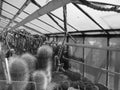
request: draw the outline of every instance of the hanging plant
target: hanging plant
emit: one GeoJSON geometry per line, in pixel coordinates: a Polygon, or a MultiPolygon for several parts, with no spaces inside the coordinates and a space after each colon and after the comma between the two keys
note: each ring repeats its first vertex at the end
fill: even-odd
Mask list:
{"type": "MultiPolygon", "coordinates": [[[[106,3],[94,2],[89,1],[85,0],[79,0],[81,4],[82,1],[82,4],[93,9],[101,11],[111,11],[115,12],[120,13],[120,6],[118,5],[108,4],[106,3]]],[[[78,3],[79,3],[79,2],[78,1],[78,3]]]]}

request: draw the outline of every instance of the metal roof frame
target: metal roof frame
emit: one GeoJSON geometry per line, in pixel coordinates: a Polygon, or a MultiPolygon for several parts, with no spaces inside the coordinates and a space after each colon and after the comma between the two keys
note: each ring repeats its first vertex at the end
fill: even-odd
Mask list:
{"type": "Polygon", "coordinates": [[[9,27],[9,26],[20,13],[30,4],[31,0],[26,0],[26,1],[18,11],[16,14],[15,16],[14,14],[14,16],[6,26],[3,30],[4,30],[9,27]]]}
{"type": "MultiPolygon", "coordinates": [[[[95,35],[96,38],[96,35],[100,36],[100,34],[89,34],[89,35],[86,33],[98,33],[98,32],[102,33],[101,36],[107,36],[109,35],[107,34],[103,35],[103,32],[105,31],[101,30],[88,30],[84,31],[80,31],[81,32],[77,31],[73,31],[69,32],[69,34],[79,36],[91,36],[95,35]],[[83,34],[80,33],[82,32],[83,34]]],[[[120,32],[120,29],[104,29],[110,33],[111,32],[120,32]]],[[[45,35],[51,36],[49,35],[53,36],[56,36],[60,34],[60,35],[64,35],[64,33],[50,33],[45,35]]],[[[120,36],[120,34],[114,34],[116,35],[108,34],[110,35],[114,36],[117,35],[117,37],[120,36]]]]}
{"type": "MultiPolygon", "coordinates": [[[[0,7],[1,9],[2,8],[3,2],[4,1],[0,0],[0,7]]],[[[2,11],[1,10],[0,8],[0,10],[0,16],[2,11]]]]}
{"type": "MultiPolygon", "coordinates": [[[[4,2],[12,6],[17,9],[18,9],[18,12],[14,15],[12,16],[14,16],[6,26],[7,27],[3,28],[3,30],[8,27],[9,27],[10,23],[14,22],[14,19],[22,12],[26,13],[28,16],[29,14],[29,16],[21,21],[22,22],[17,23],[17,25],[13,26],[10,30],[14,29],[20,26],[22,26],[27,23],[29,22],[29,23],[48,32],[50,33],[48,35],[52,34],[50,31],[46,30],[43,28],[35,24],[31,23],[30,22],[32,20],[36,19],[43,23],[44,23],[49,26],[57,30],[57,31],[61,31],[62,32],[59,32],[56,34],[61,33],[65,33],[60,30],[46,22],[38,18],[39,17],[45,14],[49,14],[48,16],[63,30],[65,29],[61,26],[59,24],[54,18],[55,18],[63,22],[65,21],[63,20],[57,16],[52,13],[51,12],[51,11],[56,10],[56,9],[65,5],[69,3],[71,3],[87,16],[89,18],[97,25],[107,34],[109,34],[109,31],[105,29],[93,18],[79,6],[78,5],[78,4],[82,4],[82,1],[80,0],[53,0],[49,2],[49,3],[42,7],[38,10],[37,10],[33,13],[31,15],[27,12],[24,11],[24,10],[26,7],[30,2],[34,4],[33,1],[35,0],[26,0],[26,1],[21,8],[19,8],[11,4],[4,0],[0,0],[0,15],[2,10],[1,8],[2,8],[3,1],[4,2]],[[45,10],[47,11],[44,11],[45,10]]],[[[80,31],[68,23],[66,24],[68,25],[75,30],[77,30],[73,32],[78,33],[79,33],[83,34],[87,32],[88,31],[80,31]]],[[[94,32],[94,30],[89,30],[89,32],[92,31],[90,32],[94,32]]],[[[101,32],[99,29],[97,32],[101,32]]],[[[96,2],[94,3],[98,3],[100,2],[96,2]]],[[[92,2],[91,0],[90,2],[92,2]]],[[[110,5],[112,5],[111,3],[110,5]]],[[[106,3],[105,4],[106,6],[106,3]]]]}
{"type": "MultiPolygon", "coordinates": [[[[54,14],[50,12],[47,14],[53,21],[56,20],[51,16],[53,16],[59,20],[63,22],[65,21],[63,20],[54,14]],[[53,20],[53,19],[54,19],[55,20],[53,20]]],[[[41,7],[35,0],[31,0],[31,2],[38,6],[40,9],[41,7]]],[[[66,24],[75,30],[78,31],[80,31],[68,23],[66,24]]],[[[55,21],[55,23],[56,23],[56,22],[55,21]]],[[[61,28],[61,27],[60,26],[60,28],[61,28]]]]}
{"type": "MultiPolygon", "coordinates": [[[[36,32],[40,34],[44,34],[43,33],[39,31],[32,28],[25,25],[23,25],[24,27],[36,32]]],[[[11,19],[5,16],[2,15],[0,16],[9,20],[11,20],[11,19]]],[[[15,23],[19,23],[20,22],[14,21],[15,23]]]]}
{"type": "MultiPolygon", "coordinates": [[[[37,27],[42,29],[43,30],[48,32],[51,33],[51,32],[41,27],[30,22],[29,23],[37,27]]],[[[3,9],[2,10],[14,16],[13,14],[3,9]]],[[[20,19],[23,19],[19,17],[17,17],[20,19]]],[[[24,26],[23,24],[22,26],[24,26]]],[[[10,20],[11,20],[11,19],[10,18],[10,20]]]]}
{"type": "MultiPolygon", "coordinates": [[[[49,26],[57,30],[57,31],[61,31],[60,30],[46,22],[38,18],[36,19],[40,21],[40,22],[44,23],[49,26]]],[[[20,9],[15,6],[5,1],[4,2],[6,3],[17,9],[20,9]]],[[[28,12],[24,11],[23,11],[25,14],[30,15],[28,12]]]]}
{"type": "Polygon", "coordinates": [[[94,19],[86,12],[80,7],[76,4],[74,3],[72,4],[76,7],[82,12],[91,20],[98,26],[107,34],[110,34],[106,31],[105,31],[103,27],[94,19]]]}
{"type": "Polygon", "coordinates": [[[41,16],[50,12],[51,11],[52,11],[58,8],[67,4],[71,2],[71,0],[54,0],[48,3],[48,4],[44,6],[40,9],[37,10],[26,18],[10,29],[11,30],[12,30],[27,23],[28,22],[41,16]]]}

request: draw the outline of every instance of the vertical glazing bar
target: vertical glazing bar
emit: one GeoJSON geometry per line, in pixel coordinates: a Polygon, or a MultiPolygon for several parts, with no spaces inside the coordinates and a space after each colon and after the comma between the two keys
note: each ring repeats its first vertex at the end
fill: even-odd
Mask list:
{"type": "MultiPolygon", "coordinates": [[[[83,74],[83,78],[85,75],[85,66],[83,63],[83,74]]],[[[85,60],[84,58],[85,50],[83,46],[83,62],[84,63],[85,63],[84,59],[85,60]]],[[[85,37],[83,37],[83,44],[85,44],[85,37]]]]}
{"type": "MultiPolygon", "coordinates": [[[[68,43],[69,38],[67,37],[69,37],[67,31],[67,5],[64,5],[63,8],[63,14],[64,22],[64,26],[65,38],[66,40],[64,41],[68,43]]],[[[63,63],[67,65],[63,67],[66,69],[69,69],[69,61],[65,61],[67,60],[63,61],[66,63],[63,63]]],[[[68,51],[68,46],[66,47],[66,51],[68,51]]],[[[68,56],[68,52],[66,54],[67,58],[68,56]]]]}
{"type": "MultiPolygon", "coordinates": [[[[110,69],[109,68],[109,50],[107,50],[107,55],[106,59],[107,57],[106,66],[106,70],[110,69]]],[[[108,86],[109,76],[109,72],[106,72],[106,86],[108,86]]],[[[107,37],[107,45],[109,48],[109,43],[110,39],[111,38],[107,37]]]]}
{"type": "Polygon", "coordinates": [[[63,7],[63,12],[64,22],[64,26],[65,34],[67,37],[67,6],[65,4],[63,7]]]}

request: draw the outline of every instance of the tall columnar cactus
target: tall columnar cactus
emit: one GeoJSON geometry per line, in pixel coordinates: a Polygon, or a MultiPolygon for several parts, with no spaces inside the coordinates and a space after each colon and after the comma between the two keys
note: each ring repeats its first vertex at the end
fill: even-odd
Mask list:
{"type": "Polygon", "coordinates": [[[36,90],[46,90],[48,84],[47,77],[44,71],[35,71],[32,76],[32,80],[36,83],[36,90]]]}
{"type": "Polygon", "coordinates": [[[11,57],[9,61],[10,74],[11,76],[12,82],[13,90],[24,90],[26,87],[28,83],[29,77],[29,70],[27,65],[25,61],[23,60],[21,59],[23,58],[17,57],[11,57]]]}
{"type": "Polygon", "coordinates": [[[53,50],[50,46],[44,45],[40,47],[39,46],[37,53],[37,57],[38,65],[37,66],[39,70],[41,70],[45,71],[46,74],[49,82],[51,81],[51,73],[52,69],[51,71],[52,67],[52,62],[53,54],[53,50]]]}
{"type": "Polygon", "coordinates": [[[32,55],[28,53],[26,53],[22,55],[21,58],[27,63],[30,73],[31,73],[35,70],[36,66],[36,58],[32,55]]]}
{"type": "Polygon", "coordinates": [[[38,65],[39,63],[38,68],[41,69],[46,69],[48,67],[48,63],[51,62],[52,62],[53,49],[49,46],[45,45],[44,45],[40,47],[39,46],[37,53],[38,65]]]}

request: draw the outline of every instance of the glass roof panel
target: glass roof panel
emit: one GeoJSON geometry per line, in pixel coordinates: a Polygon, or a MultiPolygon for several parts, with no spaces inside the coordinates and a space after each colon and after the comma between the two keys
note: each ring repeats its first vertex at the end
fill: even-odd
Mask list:
{"type": "Polygon", "coordinates": [[[35,0],[36,2],[42,6],[46,5],[49,1],[53,1],[51,0],[35,0]]]}
{"type": "Polygon", "coordinates": [[[59,31],[45,24],[41,22],[36,19],[32,21],[31,22],[35,24],[36,24],[36,25],[41,27],[47,30],[48,31],[53,32],[51,33],[55,32],[59,32],[59,31]]]}
{"type": "Polygon", "coordinates": [[[18,17],[16,19],[15,17],[15,21],[19,22],[23,20],[18,17]]]}
{"type": "Polygon", "coordinates": [[[13,18],[13,14],[12,16],[11,14],[7,12],[2,10],[2,15],[11,19],[13,18]]]}
{"type": "Polygon", "coordinates": [[[102,17],[105,22],[110,26],[111,26],[112,29],[120,29],[120,14],[115,14],[111,15],[102,17]]]}
{"type": "Polygon", "coordinates": [[[118,14],[115,12],[101,11],[95,10],[91,8],[85,7],[87,6],[80,5],[81,8],[85,11],[95,20],[103,27],[105,28],[103,29],[110,29],[112,27],[106,23],[103,19],[103,17],[111,15],[118,14]]]}
{"type": "Polygon", "coordinates": [[[68,33],[70,31],[77,31],[71,27],[68,25],[67,24],[67,29],[68,33]]]}
{"type": "Polygon", "coordinates": [[[8,26],[12,27],[16,25],[16,23],[14,22],[12,23],[8,26]]]}
{"type": "Polygon", "coordinates": [[[41,20],[46,22],[59,30],[62,31],[60,27],[47,15],[44,15],[38,18],[41,19],[41,20]]]}
{"type": "Polygon", "coordinates": [[[81,31],[84,30],[99,29],[101,29],[93,22],[85,15],[78,9],[74,6],[72,4],[68,4],[67,7],[67,13],[68,11],[67,17],[68,23],[69,23],[75,27],[79,30],[81,31]]]}
{"type": "Polygon", "coordinates": [[[1,17],[0,18],[0,26],[1,30],[3,28],[5,28],[9,21],[8,19],[1,17]]]}
{"type": "Polygon", "coordinates": [[[21,8],[23,4],[24,4],[26,0],[4,0],[11,4],[17,6],[15,7],[21,8]]]}
{"type": "Polygon", "coordinates": [[[57,18],[53,18],[59,23],[60,26],[64,27],[64,23],[57,18]]]}
{"type": "Polygon", "coordinates": [[[27,15],[29,14],[27,14],[23,12],[19,14],[18,17],[22,18],[20,19],[24,19],[29,16],[27,15]]]}
{"type": "Polygon", "coordinates": [[[30,14],[31,14],[38,9],[39,9],[37,6],[32,3],[31,3],[23,10],[25,11],[30,14]]]}
{"type": "Polygon", "coordinates": [[[3,9],[15,15],[16,14],[18,10],[10,5],[6,3],[3,2],[3,4],[2,9],[3,9]]]}
{"type": "Polygon", "coordinates": [[[57,9],[53,11],[52,12],[52,13],[63,20],[63,7],[57,9]]]}
{"type": "MultiPolygon", "coordinates": [[[[111,12],[107,12],[95,10],[93,9],[80,4],[79,6],[86,12],[96,21],[105,29],[120,29],[120,17],[119,13],[111,12]]],[[[84,30],[92,30],[101,29],[91,20],[82,12],[72,4],[68,4],[67,7],[67,22],[71,25],[77,29],[81,31],[84,30]]],[[[56,30],[58,29],[62,31],[62,30],[59,26],[46,15],[42,15],[44,16],[39,17],[39,19],[43,20],[43,21],[48,23],[54,27],[52,27],[36,19],[30,22],[34,23],[34,25],[29,23],[25,24],[28,25],[30,27],[32,27],[37,30],[41,30],[41,32],[46,33],[55,33],[60,31],[56,30]],[[40,28],[40,27],[44,28],[44,29],[49,31],[47,32],[40,28]],[[56,27],[57,29],[55,29],[56,27]]],[[[18,10],[15,8],[4,2],[3,3],[2,9],[3,9],[1,14],[4,16],[9,18],[12,19],[14,15],[15,15],[18,10]]],[[[27,1],[25,0],[4,0],[7,2],[19,8],[27,1]]],[[[30,14],[31,14],[39,8],[32,3],[30,3],[25,9],[24,11],[30,14]]],[[[63,7],[59,8],[54,11],[51,12],[58,17],[63,20],[63,7]]],[[[103,2],[108,3],[120,5],[120,0],[87,0],[90,1],[103,2]]],[[[23,18],[24,20],[28,15],[26,13],[22,12],[15,20],[15,21],[20,22],[23,18]],[[20,19],[21,17],[22,19],[20,19]]],[[[43,6],[52,0],[35,0],[43,6]]],[[[64,23],[58,19],[57,18],[53,18],[63,27],[64,27],[64,23]]],[[[74,29],[67,25],[68,32],[69,31],[75,31],[74,29]]],[[[3,22],[0,22],[1,26],[5,26],[6,25],[3,20],[3,22]]],[[[14,26],[14,24],[10,24],[13,26],[14,26]]],[[[116,31],[115,33],[117,33],[116,31]]]]}
{"type": "Polygon", "coordinates": [[[27,25],[25,26],[32,27],[34,29],[39,31],[43,33],[48,33],[48,32],[36,26],[29,23],[28,23],[24,25],[27,25]]]}

